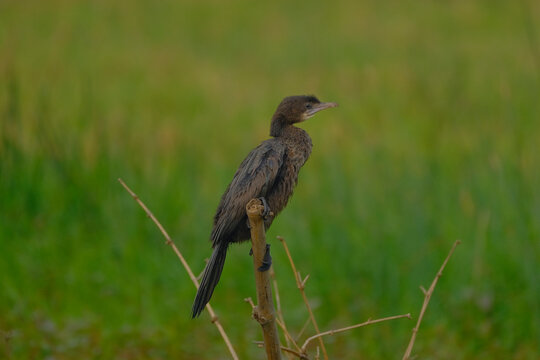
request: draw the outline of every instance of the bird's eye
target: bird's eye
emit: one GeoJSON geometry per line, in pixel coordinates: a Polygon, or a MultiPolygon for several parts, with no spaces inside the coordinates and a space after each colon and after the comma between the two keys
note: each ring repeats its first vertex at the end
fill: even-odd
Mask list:
{"type": "Polygon", "coordinates": [[[306,109],[312,109],[312,104],[310,103],[308,103],[305,105],[306,109]]]}

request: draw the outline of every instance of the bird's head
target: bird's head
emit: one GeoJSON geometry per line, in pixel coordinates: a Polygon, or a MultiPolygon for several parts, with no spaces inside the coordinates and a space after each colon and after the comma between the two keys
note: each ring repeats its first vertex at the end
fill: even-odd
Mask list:
{"type": "Polygon", "coordinates": [[[301,95],[297,96],[291,96],[284,98],[278,106],[272,120],[270,136],[279,136],[284,128],[290,125],[304,121],[312,117],[319,111],[337,106],[337,103],[329,102],[321,102],[314,96],[301,95]]]}

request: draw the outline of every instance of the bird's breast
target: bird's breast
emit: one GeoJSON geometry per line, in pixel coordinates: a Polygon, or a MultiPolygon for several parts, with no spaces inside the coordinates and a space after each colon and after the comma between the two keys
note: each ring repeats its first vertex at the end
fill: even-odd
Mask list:
{"type": "Polygon", "coordinates": [[[310,155],[312,150],[312,143],[311,139],[307,133],[303,129],[295,128],[294,136],[287,138],[285,142],[286,148],[286,158],[291,164],[296,165],[302,166],[306,162],[310,155]]]}
{"type": "Polygon", "coordinates": [[[311,141],[300,144],[297,142],[287,144],[284,160],[279,173],[272,189],[267,199],[272,210],[277,215],[286,206],[289,199],[293,193],[294,189],[298,182],[298,176],[301,168],[310,156],[311,150],[311,141]]]}

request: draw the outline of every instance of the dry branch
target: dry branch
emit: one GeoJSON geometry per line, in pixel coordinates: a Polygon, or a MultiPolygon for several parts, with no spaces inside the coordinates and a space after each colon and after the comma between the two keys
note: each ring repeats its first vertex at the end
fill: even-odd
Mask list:
{"type": "MultiPolygon", "coordinates": [[[[279,320],[278,324],[282,329],[284,333],[285,337],[286,347],[290,349],[292,337],[287,328],[284,319],[282,311],[280,298],[278,285],[273,266],[269,269],[270,273],[270,276],[272,280],[275,295],[276,303],[277,320],[279,320]]],[[[295,342],[293,341],[294,345],[297,346],[295,342]]],[[[290,359],[290,354],[287,354],[289,357],[290,359]]]]}
{"type": "Polygon", "coordinates": [[[408,312],[408,314],[398,315],[374,320],[368,319],[366,322],[338,329],[326,331],[326,332],[319,333],[307,339],[304,343],[301,348],[302,352],[304,353],[309,343],[313,340],[320,337],[329,335],[333,335],[337,333],[343,332],[368,325],[386,321],[402,318],[411,318],[411,316],[408,312]]]}
{"type": "Polygon", "coordinates": [[[280,346],[276,323],[276,315],[273,302],[269,271],[258,271],[263,264],[263,260],[266,252],[267,252],[264,225],[262,215],[264,211],[264,207],[260,199],[251,199],[246,206],[246,210],[250,225],[254,269],[257,294],[257,304],[253,311],[253,318],[258,321],[262,328],[266,353],[268,360],[281,359],[280,346]]]}
{"type": "MultiPolygon", "coordinates": [[[[171,246],[174,251],[182,263],[194,285],[198,290],[199,286],[199,283],[184,257],[173,242],[164,228],[154,215],[131,189],[125,184],[123,180],[119,178],[118,180],[120,183],[126,190],[137,202],[145,212],[150,219],[154,222],[166,239],[166,244],[171,246]]],[[[211,318],[211,322],[214,323],[225,342],[233,359],[238,360],[238,357],[226,333],[213,309],[209,303],[206,306],[206,307],[211,318]]]]}
{"type": "Polygon", "coordinates": [[[406,360],[410,359],[411,354],[418,330],[429,302],[432,294],[437,283],[442,274],[442,272],[453,253],[455,249],[461,242],[460,240],[456,240],[451,249],[448,255],[444,261],[441,267],[428,290],[427,291],[421,286],[420,288],[424,294],[424,301],[416,325],[413,329],[411,338],[405,353],[402,359],[406,360]]]}
{"type": "MultiPolygon", "coordinates": [[[[301,293],[312,323],[315,329],[317,335],[320,331],[316,321],[310,305],[304,290],[305,283],[309,277],[309,274],[303,281],[300,276],[300,275],[297,271],[293,260],[285,240],[283,237],[279,236],[277,238],[281,241],[283,245],[291,265],[296,280],[297,286],[301,293]]],[[[322,337],[319,337],[319,341],[323,354],[325,360],[328,360],[327,352],[323,342],[322,337]]]]}

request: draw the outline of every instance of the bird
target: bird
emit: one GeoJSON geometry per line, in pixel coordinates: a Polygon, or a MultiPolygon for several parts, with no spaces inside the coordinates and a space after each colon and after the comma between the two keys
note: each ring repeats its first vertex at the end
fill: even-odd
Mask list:
{"type": "MultiPolygon", "coordinates": [[[[192,318],[198,317],[210,299],[219,280],[224,266],[227,250],[230,244],[250,240],[250,231],[245,206],[252,198],[259,198],[264,206],[264,225],[267,230],[277,215],[284,209],[297,183],[300,169],[310,156],[312,149],[312,140],[306,131],[294,125],[310,118],[320,111],[338,106],[333,102],[322,102],[313,95],[286,96],[280,103],[271,119],[270,138],[264,141],[249,153],[240,165],[222,196],[213,219],[213,227],[210,238],[212,242],[213,252],[206,265],[192,308],[192,318]]],[[[270,268],[271,260],[268,247],[260,272],[270,268]]]]}

